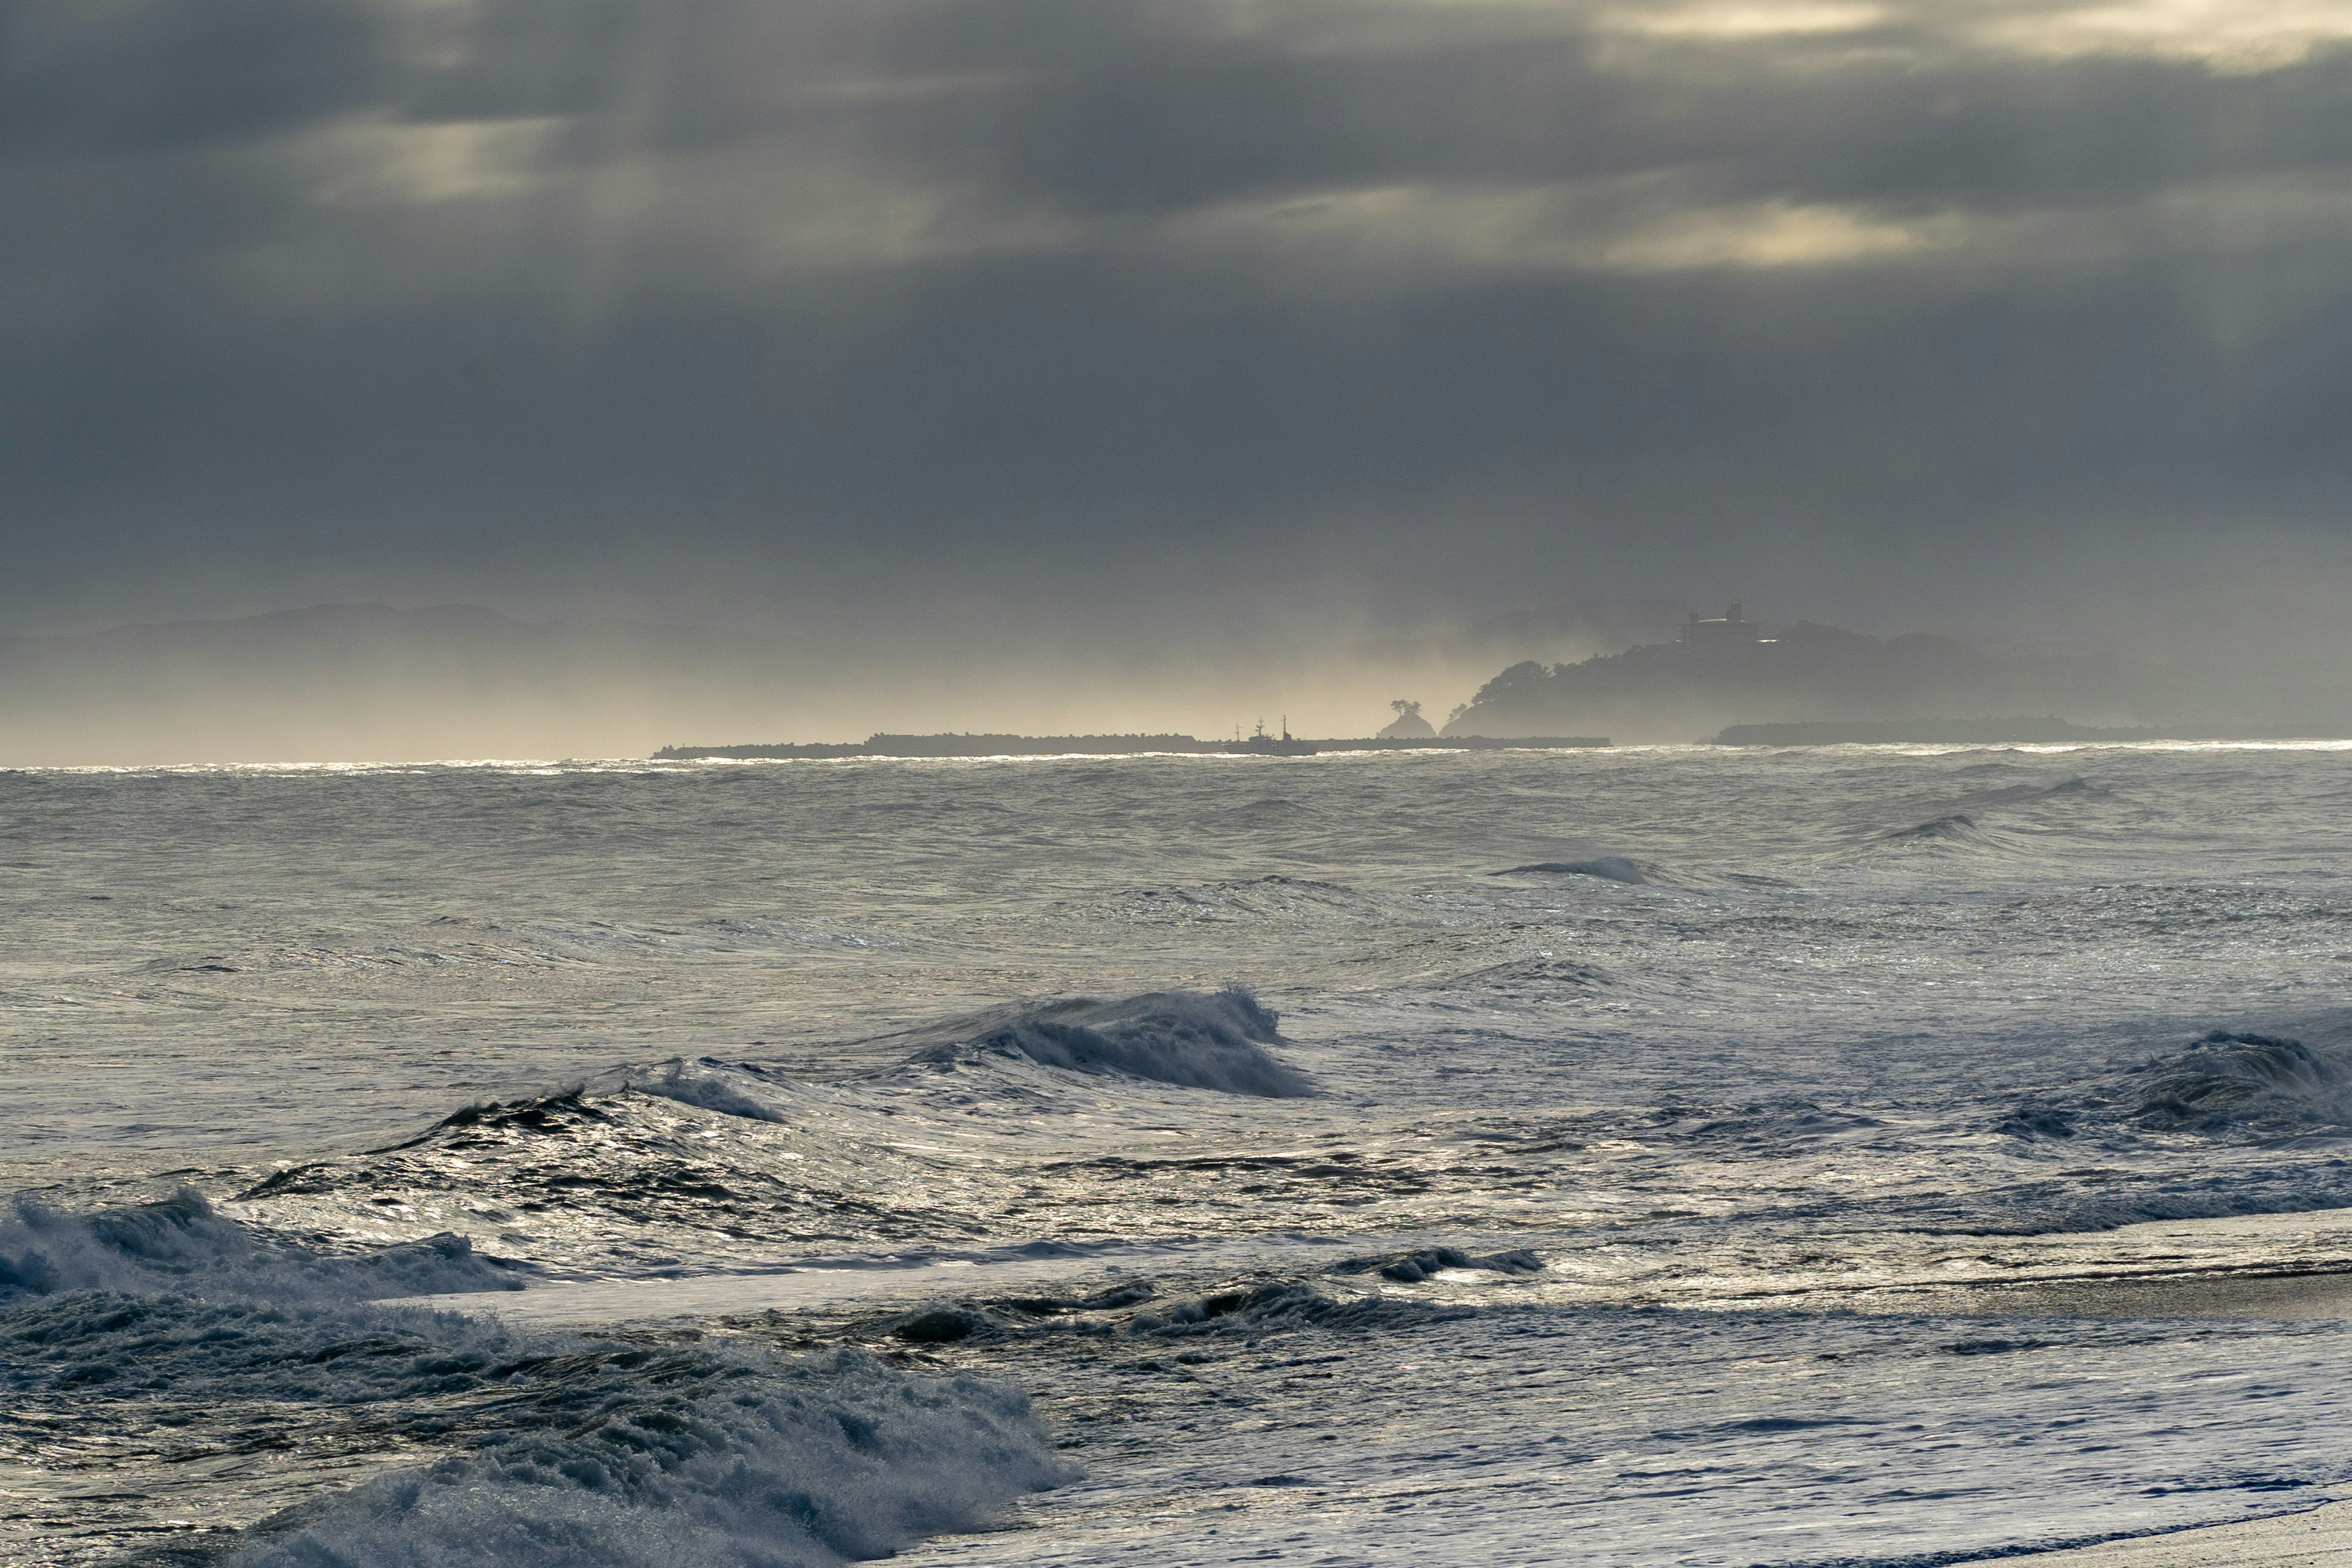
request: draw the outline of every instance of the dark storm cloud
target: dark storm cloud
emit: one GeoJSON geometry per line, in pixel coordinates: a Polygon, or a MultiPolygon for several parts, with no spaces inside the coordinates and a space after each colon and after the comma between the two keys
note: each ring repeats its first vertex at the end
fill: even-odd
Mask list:
{"type": "Polygon", "coordinates": [[[379,28],[364,7],[352,4],[289,5],[280,0],[225,0],[200,7],[57,5],[17,0],[0,8],[0,36],[9,47],[0,69],[0,145],[12,158],[177,153],[287,130],[380,98],[387,84],[379,28]]]}
{"type": "Polygon", "coordinates": [[[2137,6],[1771,4],[1665,6],[922,0],[504,0],[183,6],[115,1],[0,7],[0,426],[21,615],[84,583],[131,583],[210,563],[250,574],[332,563],[386,584],[504,562],[592,578],[706,570],[803,599],[869,592],[919,604],[947,576],[1062,586],[1186,563],[1210,593],[1250,561],[1383,584],[1364,550],[1398,552],[1392,592],[1540,591],[1564,571],[1672,584],[1688,561],[1817,550],[1893,563],[2137,542],[2167,530],[2333,526],[2347,468],[2352,32],[2308,10],[2137,6]]]}
{"type": "MultiPolygon", "coordinates": [[[[1737,49],[1633,48],[1592,33],[1460,27],[1460,8],[1414,14],[1408,36],[1339,49],[1307,27],[1278,37],[1219,37],[1212,26],[1142,30],[1119,8],[1073,16],[1057,5],[1034,24],[1035,34],[1062,36],[1055,68],[956,124],[901,117],[891,142],[914,157],[968,156],[993,180],[1086,210],[1171,210],[1250,193],[1313,190],[1380,180],[1554,181],[1699,166],[1720,193],[1992,205],[2115,199],[2193,178],[2340,164],[2352,148],[2352,107],[2343,59],[2257,77],[2219,77],[2197,64],[2095,57],[2021,68],[2016,59],[1940,47],[1896,26],[1748,44],[1737,49]]],[[[941,68],[1006,63],[1001,43],[965,58],[927,47],[924,63],[941,68]]]]}

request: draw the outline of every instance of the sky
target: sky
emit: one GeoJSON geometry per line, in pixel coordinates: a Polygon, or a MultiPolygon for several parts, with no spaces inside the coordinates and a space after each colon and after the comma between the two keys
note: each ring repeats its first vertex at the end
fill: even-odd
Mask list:
{"type": "Polygon", "coordinates": [[[1564,606],[1747,600],[1752,615],[2012,641],[2177,645],[2214,616],[2291,602],[2298,626],[2351,586],[2352,8],[2334,0],[0,0],[0,632],[25,636],[362,601],[731,628],[897,668],[1177,668],[1437,637],[1564,606]]]}

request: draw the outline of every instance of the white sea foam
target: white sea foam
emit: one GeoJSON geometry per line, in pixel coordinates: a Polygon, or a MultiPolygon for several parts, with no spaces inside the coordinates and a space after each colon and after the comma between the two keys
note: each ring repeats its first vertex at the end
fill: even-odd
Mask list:
{"type": "Polygon", "coordinates": [[[368,1299],[521,1289],[524,1281],[513,1265],[476,1255],[468,1238],[444,1231],[410,1243],[332,1255],[257,1234],[217,1214],[199,1192],[184,1187],[163,1201],[77,1215],[20,1195],[0,1220],[0,1304],[22,1297],[89,1289],[181,1290],[264,1296],[276,1300],[368,1299]]]}
{"type": "Polygon", "coordinates": [[[971,1377],[913,1378],[852,1349],[813,1359],[780,1359],[752,1345],[599,1342],[457,1315],[353,1300],[373,1293],[478,1289],[489,1269],[460,1246],[385,1248],[351,1258],[324,1258],[255,1236],[187,1193],[162,1203],[76,1217],[21,1205],[0,1236],[0,1371],[18,1417],[38,1431],[64,1418],[109,1420],[130,1452],[143,1430],[168,1429],[173,1448],[205,1447],[210,1427],[256,1409],[308,1409],[317,1420],[363,1419],[394,1452],[442,1451],[437,1460],[333,1490],[342,1467],[278,1481],[308,1500],[255,1524],[228,1561],[253,1568],[421,1565],[782,1568],[887,1555],[927,1533],[982,1526],[1019,1494],[1067,1479],[1018,1391],[971,1377]]]}
{"type": "Polygon", "coordinates": [[[7,1561],[75,1565],[132,1546],[425,1562],[461,1550],[735,1562],[878,1549],[987,1518],[1067,1444],[1089,1477],[1017,1506],[1029,1530],[908,1550],[940,1561],[1203,1563],[1267,1552],[1368,1562],[1890,1561],[2222,1517],[2342,1483],[2340,1347],[2326,1330],[2004,1317],[2017,1284],[2152,1302],[2266,1281],[2312,1297],[2352,1262],[2352,1186],[2341,976],[2352,854],[2340,752],[1672,752],[1327,757],[1294,771],[1201,758],[921,766],[141,773],[0,777],[19,875],[0,887],[11,1097],[5,1184],[45,1193],[0,1215],[7,1561]],[[471,1326],[373,1300],[415,1290],[478,1314],[471,1326]],[[1050,1440],[994,1402],[1006,1383],[1035,1394],[1050,1440]],[[898,1434],[861,1451],[831,1412],[898,1434]],[[804,1474],[810,1506],[761,1500],[804,1474]]]}
{"type": "Polygon", "coordinates": [[[890,1555],[926,1534],[985,1526],[1018,1494],[1066,1479],[1017,1391],[969,1378],[913,1379],[853,1350],[801,1364],[780,1364],[752,1350],[575,1351],[587,1364],[522,1426],[484,1435],[473,1447],[422,1470],[395,1473],[261,1525],[231,1561],[241,1568],[802,1568],[890,1555]]]}
{"type": "Polygon", "coordinates": [[[756,1121],[779,1121],[786,1120],[782,1112],[731,1085],[722,1074],[722,1064],[709,1061],[691,1068],[681,1058],[674,1058],[648,1075],[625,1074],[623,1084],[629,1089],[728,1116],[756,1121]]]}

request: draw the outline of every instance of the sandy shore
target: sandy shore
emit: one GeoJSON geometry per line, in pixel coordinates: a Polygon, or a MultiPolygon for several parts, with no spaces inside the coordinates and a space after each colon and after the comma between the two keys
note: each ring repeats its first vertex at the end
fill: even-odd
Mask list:
{"type": "Polygon", "coordinates": [[[1975,1561],[2030,1564],[2034,1568],[2352,1568],[2352,1503],[2336,1503],[2312,1510],[2275,1518],[2213,1526],[2059,1552],[1975,1561]]]}
{"type": "MultiPolygon", "coordinates": [[[[2076,1280],[1987,1287],[1948,1292],[1948,1309],[1997,1315],[2039,1315],[2303,1319],[2352,1316],[2352,1275],[2329,1270],[2196,1278],[2076,1280]]],[[[1973,1560],[2050,1568],[2352,1568],[2352,1501],[2267,1519],[2204,1527],[2056,1552],[1973,1560]]]]}
{"type": "Polygon", "coordinates": [[[1992,1315],[2037,1315],[2108,1318],[2182,1317],[2285,1320],[2352,1317],[2352,1275],[2330,1269],[2304,1272],[2242,1273],[2206,1277],[2062,1280],[1980,1287],[1948,1291],[1942,1303],[1946,1310],[1992,1315]]]}

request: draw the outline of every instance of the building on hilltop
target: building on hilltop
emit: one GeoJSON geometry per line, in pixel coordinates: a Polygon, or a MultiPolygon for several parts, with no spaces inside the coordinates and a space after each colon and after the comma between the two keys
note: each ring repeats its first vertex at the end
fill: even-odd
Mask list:
{"type": "Polygon", "coordinates": [[[1678,637],[1680,645],[1693,649],[1705,650],[1751,647],[1778,640],[1765,636],[1764,625],[1744,619],[1741,602],[1735,599],[1729,605],[1725,618],[1706,620],[1693,611],[1678,637]]]}
{"type": "Polygon", "coordinates": [[[1690,616],[1675,639],[1549,667],[1528,660],[1499,672],[1446,725],[1444,735],[1498,737],[1604,733],[1637,742],[1669,742],[1753,724],[1974,723],[1991,716],[2073,712],[2084,721],[2136,718],[2152,688],[2145,677],[2112,658],[1989,654],[1950,638],[1916,634],[1880,638],[1809,621],[1770,627],[1748,619],[1736,601],[1721,619],[1690,616]]]}

